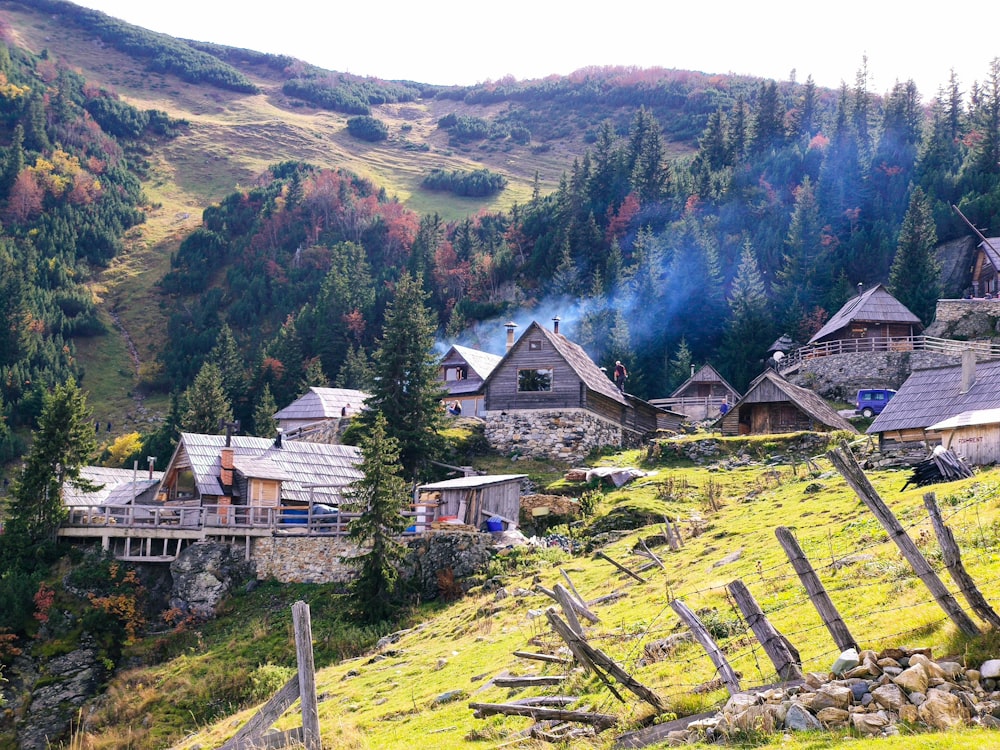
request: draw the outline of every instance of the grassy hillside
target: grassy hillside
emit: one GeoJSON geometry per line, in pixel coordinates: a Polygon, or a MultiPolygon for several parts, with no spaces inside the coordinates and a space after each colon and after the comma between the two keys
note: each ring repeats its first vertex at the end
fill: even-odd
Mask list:
{"type": "MultiPolygon", "coordinates": [[[[159,650],[174,656],[157,667],[131,669],[119,674],[85,738],[87,747],[161,747],[168,742],[178,750],[217,746],[253,714],[264,693],[246,705],[237,700],[270,675],[274,684],[287,678],[294,663],[289,606],[297,598],[312,604],[320,718],[324,747],[402,749],[421,741],[439,748],[549,746],[521,735],[531,721],[513,717],[473,718],[469,702],[498,703],[534,695],[580,696],[573,708],[615,714],[620,725],[592,739],[574,741],[573,747],[611,747],[615,736],[653,721],[653,710],[616,684],[625,701],[620,703],[594,675],[512,656],[516,650],[569,655],[541,613],[554,603],[532,587],[566,585],[565,573],[587,601],[617,592],[622,597],[593,607],[601,622],[586,625],[586,638],[661,697],[670,709],[659,720],[708,710],[726,700],[725,690],[700,691],[715,675],[710,661],[697,644],[680,644],[666,661],[643,663],[644,647],[684,629],[667,603],[677,597],[702,616],[747,687],[771,683],[776,675],[723,587],[732,580],[743,580],[776,627],[800,650],[805,671],[827,672],[838,653],[772,533],[779,524],[791,528],[861,647],[930,646],[935,656],[951,655],[973,667],[997,653],[997,638],[962,639],[876,522],[823,456],[812,470],[787,462],[791,438],[721,439],[703,445],[711,456],[700,466],[680,457],[684,441],[665,443],[656,458],[632,451],[605,457],[601,464],[643,467],[650,475],[616,490],[601,490],[595,513],[578,525],[551,530],[576,537],[586,550],[574,555],[555,548],[501,550],[490,569],[492,580],[456,602],[426,605],[415,613],[411,626],[380,648],[330,664],[335,600],[324,587],[265,586],[233,598],[221,620],[160,641],[159,650]],[[504,675],[567,674],[568,680],[558,687],[521,690],[494,687],[491,678],[504,675]],[[686,546],[672,553],[658,537],[663,515],[680,520],[686,546]],[[599,550],[642,574],[644,584],[629,578],[593,554],[599,550]],[[642,539],[663,559],[663,570],[635,553],[642,539]],[[200,694],[198,718],[181,715],[200,694]]],[[[967,480],[901,492],[909,473],[886,471],[870,474],[872,482],[937,570],[941,557],[920,499],[932,489],[964,553],[964,562],[990,602],[1000,595],[996,548],[1000,527],[1000,475],[994,468],[967,480]]],[[[941,744],[912,728],[911,736],[854,742],[862,748],[984,747],[986,734],[972,730],[950,734],[941,744]]],[[[774,746],[817,749],[840,745],[845,735],[810,734],[806,739],[771,739],[774,746]]],[[[564,489],[563,467],[534,463],[527,469],[540,484],[564,489]]],[[[526,461],[510,466],[491,458],[492,471],[523,471],[526,461]]],[[[298,723],[293,711],[277,725],[286,729],[298,723]]]]}

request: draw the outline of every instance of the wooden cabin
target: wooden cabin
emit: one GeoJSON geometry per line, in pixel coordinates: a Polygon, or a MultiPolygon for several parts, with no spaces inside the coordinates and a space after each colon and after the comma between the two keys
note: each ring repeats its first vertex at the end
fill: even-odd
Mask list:
{"type": "Polygon", "coordinates": [[[286,435],[294,435],[314,430],[324,423],[336,422],[341,419],[353,417],[361,411],[369,394],[358,390],[321,387],[311,387],[308,391],[289,405],[275,413],[273,417],[286,435]]]}
{"type": "Polygon", "coordinates": [[[582,409],[629,430],[642,434],[654,432],[665,424],[679,426],[684,417],[620,391],[604,371],[597,366],[580,346],[559,333],[558,325],[551,331],[533,321],[492,371],[484,385],[485,407],[490,413],[517,410],[555,410],[582,409]]]}
{"type": "Polygon", "coordinates": [[[803,431],[826,431],[841,430],[857,432],[855,428],[813,391],[793,384],[771,369],[767,369],[750,384],[745,395],[716,422],[724,436],[759,434],[776,434],[803,431]]]}
{"type": "Polygon", "coordinates": [[[972,283],[972,297],[1000,297],[1000,236],[986,239],[977,246],[973,260],[972,283]]]}
{"type": "Polygon", "coordinates": [[[448,405],[457,404],[459,408],[458,414],[464,416],[483,416],[485,412],[485,401],[483,393],[483,386],[486,379],[501,360],[501,356],[454,344],[440,361],[440,373],[442,382],[447,392],[448,405]]]}
{"type": "Polygon", "coordinates": [[[516,528],[519,524],[521,483],[528,475],[518,474],[513,475],[492,475],[464,477],[423,485],[418,488],[418,499],[415,506],[416,514],[415,531],[420,532],[425,524],[432,522],[453,522],[481,528],[491,519],[499,518],[506,528],[516,528]]]}
{"type": "Polygon", "coordinates": [[[936,426],[963,413],[1000,408],[1000,361],[977,362],[973,351],[969,350],[963,352],[962,364],[914,371],[868,428],[867,434],[878,435],[881,445],[914,443],[935,444],[941,441],[943,434],[936,426]]]}
{"type": "Polygon", "coordinates": [[[953,451],[964,459],[966,463],[972,465],[988,465],[1000,463],[1000,408],[967,411],[932,425],[928,428],[929,432],[939,433],[941,437],[941,444],[945,449],[953,451]]]}
{"type": "Polygon", "coordinates": [[[692,364],[692,375],[667,398],[650,400],[650,404],[678,412],[693,420],[701,420],[719,415],[722,405],[730,406],[740,399],[740,394],[709,363],[696,370],[692,364]]]}
{"type": "Polygon", "coordinates": [[[919,318],[891,295],[884,285],[879,284],[850,299],[809,341],[808,345],[816,346],[840,341],[847,342],[842,351],[873,351],[886,346],[874,342],[897,338],[907,342],[923,330],[923,326],[919,318]]]}

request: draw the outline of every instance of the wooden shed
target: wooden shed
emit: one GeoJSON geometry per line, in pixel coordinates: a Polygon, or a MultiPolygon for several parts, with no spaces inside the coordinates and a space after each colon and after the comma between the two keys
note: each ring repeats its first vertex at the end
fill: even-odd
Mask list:
{"type": "Polygon", "coordinates": [[[941,433],[941,443],[944,448],[956,452],[970,465],[988,465],[1000,462],[1000,408],[995,408],[962,412],[956,416],[931,425],[927,430],[941,433]]]}
{"type": "Polygon", "coordinates": [[[709,363],[696,370],[693,364],[691,376],[674,391],[669,397],[660,399],[651,399],[650,403],[658,407],[673,410],[685,415],[690,419],[700,420],[719,415],[722,404],[731,405],[740,399],[740,394],[709,363]]]}
{"type": "Polygon", "coordinates": [[[972,278],[973,297],[984,297],[988,294],[992,297],[1000,296],[1000,238],[995,237],[986,239],[977,246],[974,256],[972,278]]]}
{"type": "Polygon", "coordinates": [[[855,428],[813,391],[793,384],[771,369],[767,369],[750,384],[746,394],[724,415],[716,423],[725,437],[747,434],[775,434],[802,431],[822,431],[843,430],[856,433],[855,428]]]}
{"type": "Polygon", "coordinates": [[[427,517],[428,521],[446,521],[451,520],[479,528],[491,517],[502,517],[506,527],[517,527],[520,509],[521,482],[527,475],[515,474],[464,477],[423,485],[418,488],[417,510],[418,528],[421,524],[421,508],[428,509],[427,517]]]}
{"type": "Polygon", "coordinates": [[[922,331],[923,326],[919,318],[904,305],[891,295],[884,285],[879,284],[850,299],[808,342],[809,346],[837,341],[853,341],[853,347],[847,347],[844,351],[869,351],[879,347],[874,345],[875,340],[897,339],[908,340],[922,331]]]}

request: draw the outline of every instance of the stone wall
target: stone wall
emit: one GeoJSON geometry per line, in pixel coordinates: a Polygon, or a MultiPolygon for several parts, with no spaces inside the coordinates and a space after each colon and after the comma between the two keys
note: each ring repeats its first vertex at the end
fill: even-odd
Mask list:
{"type": "Polygon", "coordinates": [[[789,377],[792,382],[815,391],[825,398],[853,403],[857,390],[864,388],[887,388],[898,389],[914,369],[921,369],[960,364],[959,356],[926,351],[908,351],[910,352],[858,353],[840,354],[804,360],[797,373],[789,377]]]}
{"type": "Polygon", "coordinates": [[[343,558],[357,555],[360,548],[339,536],[293,536],[255,537],[250,555],[256,566],[258,580],[276,580],[283,583],[346,583],[355,575],[356,569],[343,563],[343,558]]]}
{"type": "Polygon", "coordinates": [[[488,411],[485,416],[485,436],[491,446],[501,453],[534,458],[558,460],[568,463],[579,463],[594,449],[608,446],[625,447],[638,447],[642,442],[642,436],[583,409],[559,410],[508,410],[504,412],[488,411]]]}
{"type": "Polygon", "coordinates": [[[959,299],[940,299],[937,303],[934,322],[925,330],[926,335],[944,338],[956,338],[962,340],[970,340],[991,338],[1000,335],[1000,299],[973,299],[969,300],[959,299]]]}

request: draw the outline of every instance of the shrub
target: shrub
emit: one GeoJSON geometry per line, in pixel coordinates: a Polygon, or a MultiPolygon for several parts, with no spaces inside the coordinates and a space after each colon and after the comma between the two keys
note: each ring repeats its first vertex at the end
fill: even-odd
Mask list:
{"type": "Polygon", "coordinates": [[[350,135],[359,139],[371,142],[376,142],[388,138],[389,132],[388,126],[383,122],[371,116],[365,115],[350,118],[347,122],[347,129],[350,135]]]}

